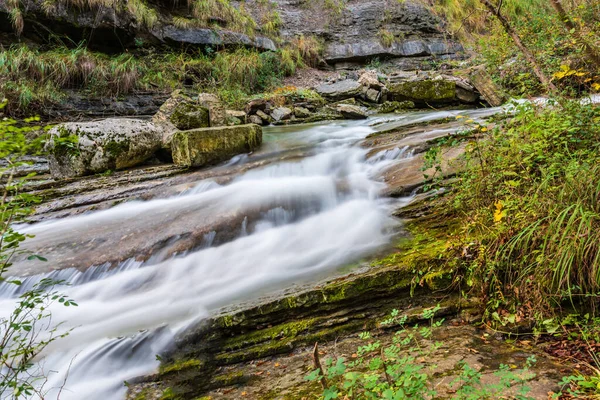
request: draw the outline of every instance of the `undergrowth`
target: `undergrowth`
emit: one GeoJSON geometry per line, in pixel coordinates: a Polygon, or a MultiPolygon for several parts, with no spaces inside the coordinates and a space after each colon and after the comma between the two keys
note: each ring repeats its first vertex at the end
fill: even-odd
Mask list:
{"type": "MultiPolygon", "coordinates": [[[[309,382],[319,381],[323,389],[321,399],[328,400],[339,398],[348,399],[427,399],[440,397],[438,367],[435,362],[436,354],[445,343],[433,340],[434,331],[442,326],[443,320],[434,320],[436,313],[441,309],[437,306],[424,311],[422,317],[427,323],[423,325],[408,326],[406,316],[401,316],[398,310],[394,310],[388,319],[381,322],[381,328],[396,329],[390,344],[377,339],[369,332],[361,332],[360,337],[365,343],[358,347],[350,360],[343,357],[328,358],[322,366],[318,356],[318,350],[316,346],[314,358],[316,368],[304,378],[309,382]]],[[[502,365],[494,372],[495,382],[489,380],[484,383],[482,372],[464,362],[457,363],[454,367],[456,373],[449,386],[453,399],[502,399],[509,389],[515,392],[511,398],[522,400],[530,400],[528,380],[536,376],[528,370],[536,361],[532,355],[527,360],[523,369],[512,369],[507,365],[502,365]]]]}
{"type": "Polygon", "coordinates": [[[184,85],[195,89],[219,93],[229,105],[240,105],[247,96],[266,91],[279,85],[284,77],[293,74],[297,69],[305,66],[305,56],[311,62],[316,56],[309,50],[291,45],[276,52],[262,52],[246,49],[204,53],[198,52],[157,54],[151,52],[147,54],[122,54],[114,57],[91,51],[82,46],[72,49],[60,47],[45,52],[22,45],[0,50],[0,97],[9,99],[8,114],[17,114],[41,112],[44,108],[60,102],[65,99],[66,89],[84,90],[88,95],[115,97],[142,92],[169,92],[184,85]]]}
{"type": "MultiPolygon", "coordinates": [[[[448,19],[449,23],[446,30],[451,35],[457,35],[476,56],[476,62],[486,64],[497,82],[510,91],[513,95],[524,96],[540,93],[544,91],[528,64],[497,20],[481,6],[480,0],[436,0],[433,5],[437,14],[448,19]]],[[[574,69],[582,69],[596,75],[600,72],[597,65],[586,58],[582,42],[574,35],[566,29],[548,0],[506,0],[498,3],[502,4],[502,12],[535,56],[545,73],[550,76],[564,63],[574,69]]],[[[596,0],[573,0],[568,2],[562,2],[568,13],[576,23],[586,41],[598,48],[600,44],[600,3],[596,0]]],[[[565,81],[561,89],[570,89],[573,93],[585,91],[586,85],[573,85],[565,81]]]]}
{"type": "Polygon", "coordinates": [[[594,105],[565,100],[542,108],[527,104],[520,105],[514,116],[498,123],[488,134],[485,126],[475,126],[476,135],[470,137],[466,154],[466,169],[459,177],[449,201],[453,213],[463,218],[462,233],[449,248],[454,256],[447,258],[473,288],[487,300],[488,318],[516,322],[527,318],[541,322],[566,307],[586,310],[595,316],[600,292],[600,169],[599,165],[600,109],[594,105]]]}

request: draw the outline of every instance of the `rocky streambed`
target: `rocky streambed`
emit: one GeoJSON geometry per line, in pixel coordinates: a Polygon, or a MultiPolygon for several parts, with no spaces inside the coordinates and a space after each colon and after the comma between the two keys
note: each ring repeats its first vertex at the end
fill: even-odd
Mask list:
{"type": "MultiPolygon", "coordinates": [[[[327,353],[345,353],[360,330],[376,328],[378,322],[396,308],[417,322],[423,309],[441,303],[439,314],[468,322],[477,309],[477,300],[467,302],[454,295],[448,284],[451,274],[430,258],[453,229],[452,221],[437,218],[421,205],[419,189],[425,182],[421,156],[433,140],[466,129],[458,114],[477,120],[498,113],[499,109],[429,111],[382,115],[356,121],[336,121],[264,128],[262,148],[249,155],[239,156],[209,169],[191,170],[170,165],[158,165],[116,172],[109,176],[74,178],[52,185],[42,178],[30,186],[47,197],[32,218],[36,223],[21,230],[36,236],[24,244],[26,249],[45,256],[49,262],[17,260],[11,272],[24,278],[23,289],[45,276],[66,280],[71,286],[60,288],[81,305],[75,309],[54,308],[53,319],[67,322],[60,329],[73,329],[67,340],[55,342],[46,352],[45,364],[58,373],[51,374],[47,388],[58,388],[69,374],[61,398],[192,399],[208,394],[215,398],[265,398],[301,398],[319,389],[301,382],[312,345],[319,341],[327,353]],[[268,366],[289,366],[285,373],[268,366]]],[[[507,360],[524,356],[504,344],[475,346],[460,338],[475,333],[470,327],[447,327],[448,346],[444,357],[466,357],[491,360],[501,353],[507,360]]],[[[448,174],[460,167],[461,147],[445,154],[448,174]]],[[[4,287],[0,310],[9,310],[17,293],[4,287]]],[[[535,379],[537,393],[554,388],[545,372],[535,379]]],[[[543,361],[539,371],[553,370],[552,361],[543,361]]]]}

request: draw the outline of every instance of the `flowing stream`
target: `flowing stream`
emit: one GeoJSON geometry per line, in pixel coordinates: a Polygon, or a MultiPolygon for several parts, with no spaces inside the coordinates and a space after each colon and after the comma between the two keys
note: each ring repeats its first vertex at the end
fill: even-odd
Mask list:
{"type": "MultiPolygon", "coordinates": [[[[106,210],[25,227],[24,232],[35,236],[36,241],[67,240],[93,235],[100,246],[105,243],[127,246],[129,232],[150,237],[181,223],[222,226],[214,223],[232,216],[233,234],[216,243],[217,229],[205,234],[202,245],[170,257],[155,256],[144,262],[130,260],[113,269],[103,264],[95,267],[55,271],[44,276],[68,281],[71,285],[58,288],[77,302],[79,307],[66,307],[56,304],[51,308],[53,322],[63,322],[59,331],[72,330],[68,337],[54,342],[47,348],[38,365],[49,378],[43,388],[49,391],[46,398],[76,399],[99,400],[124,398],[126,389],[122,382],[154,371],[159,364],[156,358],[182,329],[226,306],[252,300],[284,288],[312,281],[334,274],[337,269],[361,259],[388,244],[399,223],[389,217],[392,200],[379,197],[384,185],[376,179],[390,164],[412,155],[408,147],[388,150],[367,159],[367,151],[356,144],[377,129],[388,129],[392,124],[400,125],[455,115],[459,112],[422,112],[409,117],[385,117],[356,122],[337,122],[291,127],[265,128],[265,143],[260,155],[292,148],[304,149],[295,161],[275,162],[261,168],[248,170],[223,186],[211,181],[198,182],[191,190],[174,197],[126,203],[106,210]]],[[[21,288],[6,284],[0,285],[0,314],[8,316],[20,291],[30,287],[43,276],[26,277],[21,288]]],[[[88,249],[67,249],[75,261],[88,249]]],[[[235,157],[229,164],[245,163],[251,156],[235,157]]],[[[473,111],[474,116],[494,113],[473,111]]]]}

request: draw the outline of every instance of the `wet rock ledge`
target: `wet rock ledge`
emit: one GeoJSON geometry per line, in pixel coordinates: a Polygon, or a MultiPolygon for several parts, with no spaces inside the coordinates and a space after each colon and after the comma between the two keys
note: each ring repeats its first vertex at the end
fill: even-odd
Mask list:
{"type": "Polygon", "coordinates": [[[255,304],[239,306],[238,310],[223,310],[218,316],[202,322],[177,338],[171,350],[163,355],[159,372],[154,375],[140,378],[130,383],[128,399],[157,399],[164,398],[187,399],[197,398],[210,390],[248,382],[256,378],[235,369],[248,363],[273,356],[286,355],[307,346],[335,340],[363,330],[373,328],[394,309],[399,309],[409,316],[410,323],[418,321],[424,307],[442,304],[439,316],[455,315],[462,311],[475,309],[478,301],[461,299],[451,292],[452,272],[444,269],[433,256],[445,242],[442,238],[452,229],[451,225],[424,218],[409,224],[416,234],[401,238],[395,251],[386,257],[371,262],[369,266],[349,275],[302,290],[274,295],[255,304]],[[426,237],[418,233],[425,223],[432,235],[426,237]],[[416,268],[423,273],[418,276],[414,274],[416,268]]]}

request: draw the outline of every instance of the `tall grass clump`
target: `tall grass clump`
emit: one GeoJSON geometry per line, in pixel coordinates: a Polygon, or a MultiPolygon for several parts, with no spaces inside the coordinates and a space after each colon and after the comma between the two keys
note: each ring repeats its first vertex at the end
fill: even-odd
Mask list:
{"type": "Polygon", "coordinates": [[[9,114],[21,114],[42,112],[43,108],[63,100],[68,90],[79,90],[92,97],[115,97],[142,92],[168,92],[179,87],[186,86],[203,91],[224,92],[231,105],[238,105],[245,97],[276,87],[284,77],[294,73],[298,67],[304,66],[301,54],[295,49],[285,48],[277,52],[262,52],[241,48],[231,51],[222,51],[206,54],[199,52],[155,54],[134,54],[126,53],[111,57],[105,54],[93,52],[82,46],[72,49],[61,47],[48,51],[42,51],[24,46],[15,46],[0,52],[0,98],[10,99],[8,110],[9,114]]]}
{"type": "Polygon", "coordinates": [[[154,60],[140,59],[131,54],[123,54],[113,57],[93,52],[82,46],[72,49],[61,47],[48,51],[42,51],[24,46],[14,46],[6,50],[0,51],[0,97],[9,99],[8,112],[29,110],[37,112],[41,108],[50,103],[58,103],[64,95],[65,90],[76,89],[85,91],[92,95],[114,97],[144,90],[167,90],[173,87],[177,78],[174,71],[166,66],[160,66],[164,71],[163,75],[153,73],[159,66],[154,60]],[[153,78],[152,82],[144,78],[151,74],[153,78]]]}
{"type": "MultiPolygon", "coordinates": [[[[468,282],[477,282],[476,286],[488,301],[489,310],[503,308],[543,317],[564,306],[580,307],[595,313],[600,290],[600,107],[562,100],[561,104],[542,109],[528,105],[519,107],[517,114],[496,127],[488,137],[478,137],[468,144],[467,169],[460,177],[453,199],[454,210],[464,218],[462,242],[454,246],[468,282]]],[[[483,131],[488,128],[477,127],[483,131]]]]}
{"type": "Polygon", "coordinates": [[[323,55],[324,47],[317,37],[300,35],[291,39],[288,47],[295,52],[305,65],[314,68],[319,66],[323,62],[323,55]]]}

